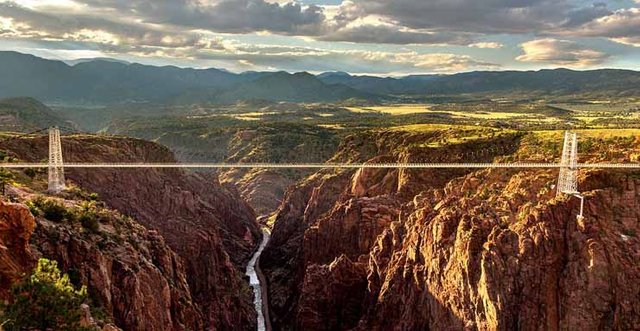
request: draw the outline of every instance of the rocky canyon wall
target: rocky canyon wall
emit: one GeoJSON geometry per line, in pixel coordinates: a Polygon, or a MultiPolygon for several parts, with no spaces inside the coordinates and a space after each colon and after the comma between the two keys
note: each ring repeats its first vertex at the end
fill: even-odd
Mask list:
{"type": "MultiPolygon", "coordinates": [[[[577,221],[578,199],[565,196],[556,197],[554,186],[558,170],[363,170],[352,172],[319,172],[290,190],[278,211],[271,240],[260,261],[269,283],[269,300],[274,327],[286,330],[510,330],[514,329],[537,330],[627,330],[640,328],[640,289],[634,286],[640,276],[640,181],[637,173],[602,171],[581,171],[579,184],[586,197],[585,218],[577,221]]],[[[378,132],[347,138],[335,158],[357,161],[412,161],[425,159],[455,162],[462,158],[473,161],[516,161],[520,159],[553,160],[554,150],[545,151],[536,139],[517,134],[437,145],[447,133],[378,132]]],[[[638,152],[638,141],[619,148],[629,153],[638,152]]],[[[584,157],[595,159],[602,151],[592,150],[584,157]]]]}
{"type": "MultiPolygon", "coordinates": [[[[50,236],[42,232],[48,230],[47,226],[38,226],[36,233],[37,247],[43,247],[43,254],[61,261],[64,268],[76,268],[80,265],[87,265],[81,275],[95,281],[96,290],[104,291],[105,306],[111,309],[123,309],[126,313],[121,322],[125,325],[139,325],[134,329],[165,330],[171,325],[175,329],[252,329],[255,325],[255,313],[252,303],[252,293],[241,272],[260,239],[260,232],[252,210],[232,187],[220,185],[215,176],[190,173],[177,170],[141,170],[76,169],[67,171],[69,181],[90,192],[96,192],[107,205],[132,218],[148,229],[137,235],[135,241],[143,245],[146,239],[150,247],[134,254],[153,263],[139,263],[144,272],[138,277],[138,267],[132,269],[128,263],[105,256],[102,249],[93,249],[70,234],[50,236]],[[160,325],[132,324],[126,319],[143,320],[160,325]],[[157,315],[155,306],[167,309],[157,315]],[[173,275],[164,280],[160,279],[164,274],[173,275]],[[144,302],[137,302],[135,298],[147,298],[144,302]],[[117,294],[109,290],[117,285],[117,294]]],[[[65,162],[172,162],[172,154],[161,146],[141,140],[107,137],[75,136],[62,139],[65,162]]],[[[48,145],[46,138],[27,139],[9,142],[6,148],[22,160],[37,161],[45,157],[48,145]]]]}

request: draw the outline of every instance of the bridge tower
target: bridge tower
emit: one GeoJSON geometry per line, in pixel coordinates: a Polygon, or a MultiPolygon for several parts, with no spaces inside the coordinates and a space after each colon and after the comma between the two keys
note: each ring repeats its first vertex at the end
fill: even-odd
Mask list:
{"type": "Polygon", "coordinates": [[[565,132],[563,149],[560,166],[561,164],[559,175],[557,189],[557,195],[566,194],[574,194],[578,193],[577,188],[577,134],[575,133],[565,132]]]}
{"type": "Polygon", "coordinates": [[[567,131],[564,136],[564,141],[560,165],[561,165],[559,173],[557,188],[557,196],[561,196],[562,194],[573,195],[581,200],[579,216],[577,216],[578,220],[584,219],[583,218],[584,196],[580,194],[577,188],[577,133],[571,133],[567,131]]]}
{"type": "Polygon", "coordinates": [[[52,193],[59,193],[65,189],[65,181],[61,142],[59,127],[53,127],[49,129],[49,155],[48,178],[48,190],[52,193]]]}

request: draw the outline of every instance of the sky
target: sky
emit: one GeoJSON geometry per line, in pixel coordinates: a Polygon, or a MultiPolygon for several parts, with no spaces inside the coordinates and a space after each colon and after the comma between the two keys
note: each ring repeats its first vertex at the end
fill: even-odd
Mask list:
{"type": "Polygon", "coordinates": [[[203,68],[214,67],[236,72],[285,70],[290,72],[305,71],[314,73],[332,71],[389,76],[463,72],[477,70],[533,70],[562,67],[582,70],[602,68],[619,68],[640,70],[640,0],[585,1],[581,0],[298,0],[108,0],[0,0],[0,50],[11,50],[53,59],[67,60],[84,58],[107,57],[145,64],[203,68]]]}

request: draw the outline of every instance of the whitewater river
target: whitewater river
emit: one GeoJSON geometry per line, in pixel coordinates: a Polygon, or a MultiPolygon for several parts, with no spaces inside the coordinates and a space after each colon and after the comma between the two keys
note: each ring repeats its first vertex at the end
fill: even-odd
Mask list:
{"type": "Polygon", "coordinates": [[[254,295],[254,304],[257,315],[257,322],[258,327],[257,330],[262,331],[267,331],[263,309],[263,305],[262,290],[259,277],[256,271],[256,265],[262,253],[270,238],[270,232],[264,228],[262,229],[263,237],[258,249],[254,254],[247,266],[245,274],[250,277],[250,284],[253,289],[254,295]]]}

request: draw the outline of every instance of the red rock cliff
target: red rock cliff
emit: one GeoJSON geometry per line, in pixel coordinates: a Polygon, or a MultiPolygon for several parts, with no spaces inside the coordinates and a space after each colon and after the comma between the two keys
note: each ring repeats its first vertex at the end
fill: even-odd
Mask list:
{"type": "MultiPolygon", "coordinates": [[[[76,222],[51,222],[42,217],[34,218],[25,205],[0,202],[1,228],[0,245],[4,248],[0,257],[2,263],[0,291],[3,300],[9,299],[8,292],[12,285],[30,274],[37,256],[58,261],[62,270],[72,276],[72,280],[77,286],[87,285],[93,305],[100,308],[115,324],[126,330],[172,330],[199,329],[203,327],[202,315],[193,302],[186,280],[185,272],[178,256],[168,247],[157,233],[150,231],[131,220],[112,211],[113,218],[102,218],[98,232],[92,234],[76,222]]],[[[70,200],[64,203],[71,206],[76,201],[70,200]]]]}
{"type": "MultiPolygon", "coordinates": [[[[580,186],[587,197],[584,221],[575,220],[579,204],[576,198],[555,198],[556,170],[501,170],[475,171],[364,170],[353,173],[319,173],[291,190],[279,210],[270,243],[263,254],[261,264],[269,283],[269,300],[274,327],[284,329],[347,330],[351,329],[370,330],[507,330],[518,329],[537,330],[602,329],[627,330],[640,328],[640,289],[629,285],[640,281],[640,182],[634,174],[589,171],[581,173],[580,186]]],[[[503,156],[520,157],[538,146],[527,138],[521,144],[519,135],[431,148],[411,144],[416,139],[428,142],[438,138],[436,134],[386,132],[369,136],[369,145],[356,137],[349,137],[338,156],[359,159],[409,160],[430,159],[453,161],[460,157],[485,160],[503,156]],[[477,146],[489,146],[489,152],[482,152],[477,146]]]]}
{"type": "MultiPolygon", "coordinates": [[[[134,218],[149,229],[157,230],[158,238],[164,238],[169,247],[179,255],[179,260],[184,266],[189,291],[198,309],[203,314],[204,326],[217,329],[252,329],[255,324],[255,313],[252,303],[252,293],[241,272],[257,244],[260,233],[252,210],[233,189],[221,186],[214,175],[201,175],[174,170],[117,170],[96,169],[67,171],[67,178],[89,191],[97,192],[108,205],[134,218]]],[[[66,162],[167,162],[172,160],[171,154],[164,148],[152,143],[133,139],[76,136],[63,139],[63,152],[66,162]]],[[[24,160],[39,160],[46,156],[47,140],[42,138],[11,141],[7,147],[24,160]]],[[[131,290],[138,290],[137,286],[132,285],[131,290]]]]}
{"type": "Polygon", "coordinates": [[[4,301],[8,298],[11,285],[29,273],[34,266],[35,260],[29,246],[29,242],[35,227],[35,221],[33,217],[26,206],[19,204],[11,204],[0,201],[0,300],[4,301]]]}

